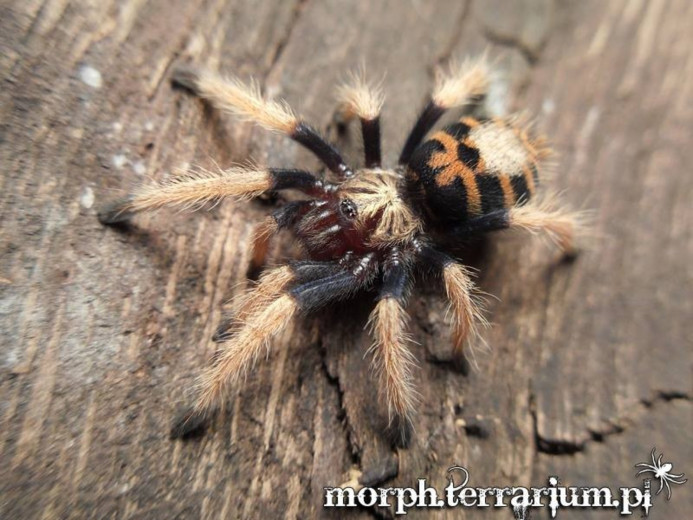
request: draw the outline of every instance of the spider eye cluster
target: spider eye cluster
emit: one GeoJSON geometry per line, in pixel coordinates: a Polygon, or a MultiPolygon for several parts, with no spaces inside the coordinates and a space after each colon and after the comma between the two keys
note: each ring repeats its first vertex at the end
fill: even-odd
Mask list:
{"type": "Polygon", "coordinates": [[[351,199],[346,198],[341,201],[339,206],[340,212],[346,219],[352,220],[356,219],[358,213],[356,205],[351,199]]]}

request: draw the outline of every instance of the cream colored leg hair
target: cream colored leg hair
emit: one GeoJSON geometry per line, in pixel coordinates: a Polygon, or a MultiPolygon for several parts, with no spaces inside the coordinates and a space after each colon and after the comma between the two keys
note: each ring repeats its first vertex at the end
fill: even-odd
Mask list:
{"type": "Polygon", "coordinates": [[[234,167],[226,170],[209,171],[205,170],[197,170],[178,175],[173,175],[161,182],[150,186],[144,186],[136,190],[129,196],[104,209],[99,215],[103,222],[115,222],[134,213],[156,210],[165,207],[175,207],[181,209],[197,209],[208,204],[215,204],[225,198],[239,199],[256,197],[272,187],[271,173],[265,169],[254,169],[239,167],[234,167]]]}
{"type": "Polygon", "coordinates": [[[254,122],[267,129],[290,135],[294,132],[299,122],[297,117],[285,102],[263,99],[259,85],[253,82],[246,84],[234,77],[223,77],[218,74],[205,70],[186,67],[179,67],[173,71],[173,80],[191,90],[201,97],[209,101],[214,107],[230,113],[243,120],[254,122]]]}
{"type": "Polygon", "coordinates": [[[367,121],[371,121],[377,119],[380,115],[384,100],[384,96],[382,90],[379,86],[372,85],[367,82],[363,73],[355,73],[349,76],[348,81],[339,87],[337,91],[337,97],[340,104],[340,109],[345,120],[351,120],[354,116],[367,121]]]}
{"type": "Polygon", "coordinates": [[[298,306],[293,297],[285,293],[273,299],[266,307],[260,302],[256,302],[257,306],[246,318],[241,328],[228,342],[224,343],[225,350],[221,351],[213,365],[200,378],[198,398],[195,407],[197,413],[203,413],[223,407],[228,387],[236,383],[240,379],[245,376],[260,355],[268,350],[268,341],[282,331],[297,312],[298,306]]]}
{"type": "Polygon", "coordinates": [[[431,97],[436,106],[446,109],[467,105],[475,99],[486,95],[491,81],[490,76],[491,69],[486,56],[474,59],[468,59],[461,63],[452,63],[447,70],[440,68],[436,71],[436,78],[434,87],[431,97]]]}
{"type": "Polygon", "coordinates": [[[369,322],[375,341],[370,350],[374,357],[374,366],[380,381],[380,386],[384,391],[388,407],[390,423],[397,417],[411,423],[417,398],[417,394],[413,386],[411,369],[415,362],[413,355],[406,346],[408,338],[405,332],[406,314],[404,309],[395,298],[383,298],[377,304],[370,317],[369,322]]]}
{"type": "Polygon", "coordinates": [[[465,344],[470,343],[474,346],[478,342],[483,341],[479,332],[480,328],[488,327],[488,323],[483,314],[483,309],[473,295],[474,285],[468,270],[458,263],[449,263],[443,269],[443,277],[446,291],[453,315],[453,342],[455,355],[461,357],[465,344]]]}
{"type": "Polygon", "coordinates": [[[272,236],[276,234],[278,230],[278,225],[276,219],[272,216],[267,216],[263,222],[256,226],[253,233],[251,249],[251,258],[250,271],[254,273],[258,272],[264,266],[269,248],[272,236]]]}
{"type": "Polygon", "coordinates": [[[509,213],[509,228],[525,230],[533,234],[543,233],[567,255],[572,255],[577,251],[576,238],[586,235],[586,221],[589,217],[585,212],[557,209],[552,197],[550,197],[538,202],[533,201],[526,205],[512,208],[509,213]]]}

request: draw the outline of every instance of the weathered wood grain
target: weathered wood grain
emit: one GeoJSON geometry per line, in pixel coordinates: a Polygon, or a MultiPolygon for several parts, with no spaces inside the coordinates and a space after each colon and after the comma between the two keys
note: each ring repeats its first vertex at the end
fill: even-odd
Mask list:
{"type": "MultiPolygon", "coordinates": [[[[570,484],[635,485],[633,464],[646,460],[654,445],[681,471],[691,472],[692,253],[693,137],[693,6],[684,0],[640,2],[493,1],[383,2],[210,0],[206,1],[9,1],[0,7],[0,131],[0,246],[0,518],[303,518],[327,515],[320,506],[323,487],[348,481],[411,486],[420,476],[442,488],[447,467],[460,463],[470,470],[474,485],[539,485],[554,473],[570,484]],[[267,210],[263,203],[223,204],[209,213],[138,215],[134,231],[123,233],[101,227],[94,216],[98,205],[141,183],[192,164],[228,163],[252,157],[265,164],[317,167],[316,160],[290,142],[215,114],[199,101],[170,86],[167,77],[173,63],[188,61],[259,78],[267,92],[284,97],[319,128],[328,128],[333,108],[333,86],[362,62],[373,77],[385,76],[384,151],[392,163],[429,86],[434,65],[488,48],[505,76],[491,98],[494,106],[530,110],[559,153],[551,183],[572,206],[593,209],[595,237],[575,263],[560,263],[552,249],[527,236],[494,236],[477,261],[480,287],[500,300],[490,300],[490,352],[477,355],[479,368],[466,375],[443,361],[449,353],[449,325],[439,287],[424,282],[409,304],[422,397],[415,437],[409,449],[393,449],[381,430],[385,417],[364,355],[370,343],[364,327],[369,298],[298,322],[274,342],[268,362],[259,363],[246,385],[230,396],[230,409],[204,437],[183,443],[169,440],[167,426],[214,347],[210,340],[224,301],[243,288],[248,261],[247,244],[254,225],[267,210]]],[[[650,518],[686,518],[693,512],[691,484],[675,489],[670,503],[658,496],[650,518]]],[[[274,263],[297,253],[285,236],[271,249],[274,263]]],[[[487,511],[436,511],[442,517],[487,518],[487,511]]],[[[607,517],[590,511],[562,511],[561,518],[607,517]]],[[[360,509],[349,516],[366,517],[386,513],[360,509]]]]}

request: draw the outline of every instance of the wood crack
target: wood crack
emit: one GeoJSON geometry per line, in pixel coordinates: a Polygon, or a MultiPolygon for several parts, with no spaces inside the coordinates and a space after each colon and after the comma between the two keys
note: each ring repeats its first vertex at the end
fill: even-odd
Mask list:
{"type": "Polygon", "coordinates": [[[539,61],[540,49],[533,49],[523,43],[521,39],[511,36],[507,36],[494,32],[491,28],[486,27],[483,32],[486,39],[495,44],[517,50],[525,59],[530,66],[534,65],[539,61]]]}
{"type": "MultiPolygon", "coordinates": [[[[602,443],[612,436],[622,434],[638,420],[630,415],[617,418],[604,427],[596,429],[587,428],[588,437],[581,441],[566,439],[558,439],[546,437],[540,433],[538,425],[538,415],[536,409],[536,396],[530,392],[530,412],[532,419],[535,452],[556,456],[572,455],[585,451],[592,442],[602,443]]],[[[675,400],[692,401],[691,396],[679,391],[656,391],[651,399],[642,399],[639,404],[644,408],[649,409],[662,403],[669,403],[675,400]]]]}
{"type": "Polygon", "coordinates": [[[294,30],[308,1],[309,0],[298,0],[294,6],[292,16],[284,34],[276,44],[270,60],[270,64],[265,77],[269,76],[283,55],[284,51],[290,40],[294,30]]]}
{"type": "Polygon", "coordinates": [[[465,31],[466,22],[469,17],[471,6],[471,0],[465,0],[464,6],[454,25],[456,29],[452,34],[448,42],[438,54],[433,61],[433,67],[429,67],[429,72],[432,76],[436,67],[441,66],[450,60],[454,51],[461,39],[465,31]]]}

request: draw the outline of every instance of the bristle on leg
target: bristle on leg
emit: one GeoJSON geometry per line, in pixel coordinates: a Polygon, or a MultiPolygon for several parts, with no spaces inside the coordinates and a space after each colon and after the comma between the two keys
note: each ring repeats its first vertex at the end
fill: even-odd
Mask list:
{"type": "Polygon", "coordinates": [[[478,328],[488,326],[480,305],[475,301],[474,290],[474,284],[467,269],[461,265],[454,262],[448,262],[443,268],[443,277],[447,296],[450,302],[453,319],[453,337],[454,353],[458,360],[462,358],[465,344],[483,342],[478,328]]]}
{"type": "Polygon", "coordinates": [[[272,187],[275,178],[269,170],[257,170],[239,167],[224,170],[211,171],[198,170],[171,177],[155,185],[142,187],[127,197],[105,206],[98,214],[100,222],[108,225],[126,221],[136,213],[168,207],[183,209],[197,209],[207,204],[215,204],[225,198],[249,198],[257,196],[272,187]]]}
{"type": "Polygon", "coordinates": [[[267,216],[265,220],[256,227],[253,233],[251,249],[252,254],[247,276],[249,279],[254,280],[258,278],[265,264],[270,245],[271,237],[277,233],[279,226],[276,219],[272,216],[267,216]]]}
{"type": "Polygon", "coordinates": [[[232,312],[226,316],[219,325],[212,339],[216,342],[223,342],[231,339],[233,332],[251,316],[255,314],[275,300],[294,280],[294,274],[292,268],[288,266],[281,266],[263,274],[255,286],[245,291],[234,299],[231,303],[232,312]]]}
{"type": "Polygon", "coordinates": [[[197,95],[207,100],[220,109],[231,113],[243,120],[255,122],[268,130],[276,131],[290,135],[294,132],[299,122],[297,117],[286,103],[263,99],[259,85],[255,83],[246,84],[234,77],[224,77],[206,70],[187,66],[179,66],[171,73],[173,82],[190,90],[197,95]]]}
{"type": "Polygon", "coordinates": [[[276,298],[273,302],[249,316],[240,330],[231,340],[227,348],[219,353],[213,366],[205,372],[201,378],[199,388],[199,394],[195,407],[196,414],[203,414],[223,407],[225,394],[228,387],[246,375],[248,371],[257,359],[267,348],[267,341],[275,336],[285,328],[298,310],[298,306],[294,298],[287,294],[276,298]]]}
{"type": "Polygon", "coordinates": [[[407,164],[413,153],[424,137],[446,111],[452,108],[470,105],[481,100],[487,93],[490,83],[490,68],[485,57],[483,56],[475,60],[468,60],[460,65],[451,64],[446,72],[443,68],[436,70],[436,79],[433,91],[429,100],[421,112],[408,136],[401,152],[399,160],[399,164],[407,164]]]}
{"type": "Polygon", "coordinates": [[[509,212],[509,228],[522,229],[534,234],[543,233],[560,248],[564,255],[568,257],[574,257],[578,251],[576,239],[587,234],[587,224],[588,216],[585,212],[557,209],[551,198],[546,198],[542,201],[512,208],[509,212]]]}
{"type": "Polygon", "coordinates": [[[355,116],[365,120],[376,120],[380,115],[384,100],[384,96],[381,88],[370,84],[366,81],[364,75],[353,73],[347,82],[338,88],[337,94],[344,117],[348,120],[355,116]]]}
{"type": "Polygon", "coordinates": [[[388,297],[379,300],[370,317],[369,322],[375,341],[370,350],[373,354],[375,370],[380,380],[388,406],[390,427],[394,426],[401,431],[404,437],[411,427],[414,410],[417,400],[417,395],[412,382],[412,367],[416,361],[406,345],[409,340],[405,331],[406,313],[397,299],[388,297]]]}
{"type": "Polygon", "coordinates": [[[381,160],[380,113],[384,102],[384,98],[381,88],[367,83],[363,74],[353,74],[349,82],[341,86],[338,91],[338,97],[342,112],[341,116],[344,121],[349,121],[354,115],[358,117],[361,123],[361,131],[363,139],[365,162],[367,168],[380,167],[381,160]]]}
{"type": "Polygon", "coordinates": [[[437,69],[435,86],[431,97],[434,104],[438,107],[445,109],[466,105],[486,95],[490,84],[490,69],[485,57],[474,60],[467,60],[461,64],[451,64],[447,70],[437,69]]]}
{"type": "Polygon", "coordinates": [[[175,69],[172,75],[172,81],[190,90],[219,109],[230,113],[243,120],[254,122],[267,129],[285,134],[304,146],[312,152],[333,172],[342,178],[350,177],[353,173],[336,149],[319,135],[317,131],[294,114],[287,103],[263,98],[259,85],[255,82],[245,83],[232,76],[224,77],[206,70],[183,66],[175,69]]]}

